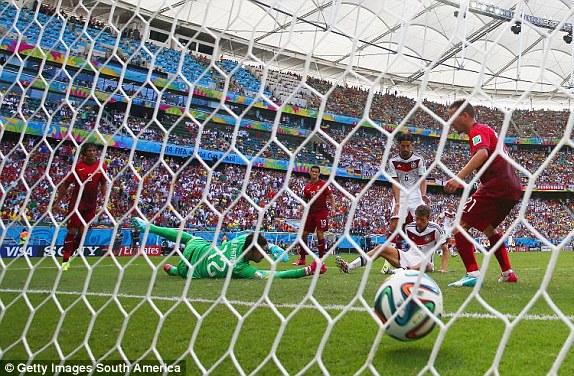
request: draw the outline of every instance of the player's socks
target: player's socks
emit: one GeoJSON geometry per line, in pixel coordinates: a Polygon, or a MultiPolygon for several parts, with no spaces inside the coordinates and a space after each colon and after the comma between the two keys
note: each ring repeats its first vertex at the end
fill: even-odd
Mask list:
{"type": "MultiPolygon", "coordinates": [[[[508,252],[503,241],[495,252],[495,256],[501,268],[502,272],[510,270],[511,268],[510,262],[508,256],[508,252]]],[[[502,234],[497,233],[488,238],[492,247],[502,238],[502,234]]]]}
{"type": "Polygon", "coordinates": [[[69,233],[65,237],[64,241],[63,252],[63,262],[68,262],[70,258],[74,251],[76,242],[75,240],[75,236],[74,236],[69,233]]]}
{"type": "Polygon", "coordinates": [[[348,263],[348,268],[349,272],[358,268],[366,265],[367,263],[367,259],[362,256],[361,256],[352,261],[353,262],[348,263]]]}
{"type": "Polygon", "coordinates": [[[456,244],[459,254],[465,266],[467,273],[470,273],[479,270],[479,269],[474,252],[474,247],[470,241],[459,231],[455,236],[456,244]]]}
{"type": "Polygon", "coordinates": [[[325,239],[319,239],[317,244],[318,246],[319,258],[322,258],[325,253],[326,249],[326,243],[325,239]]]}

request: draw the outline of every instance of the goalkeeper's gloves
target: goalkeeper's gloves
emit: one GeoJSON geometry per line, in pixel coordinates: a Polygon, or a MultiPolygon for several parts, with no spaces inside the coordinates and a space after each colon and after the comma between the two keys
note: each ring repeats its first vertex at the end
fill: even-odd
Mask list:
{"type": "Polygon", "coordinates": [[[268,247],[269,251],[273,257],[273,259],[278,260],[282,262],[288,262],[289,260],[289,256],[287,252],[280,247],[274,244],[270,243],[269,242],[268,247]]]}
{"type": "Polygon", "coordinates": [[[146,229],[147,225],[146,221],[142,220],[142,219],[137,217],[133,217],[131,221],[132,226],[137,229],[141,232],[144,232],[146,229]]]}
{"type": "MultiPolygon", "coordinates": [[[[304,271],[306,276],[313,275],[315,272],[317,268],[317,262],[315,259],[310,265],[304,268],[304,271]]],[[[327,268],[325,264],[322,261],[321,263],[320,272],[318,273],[323,274],[327,272],[327,268]]]]}

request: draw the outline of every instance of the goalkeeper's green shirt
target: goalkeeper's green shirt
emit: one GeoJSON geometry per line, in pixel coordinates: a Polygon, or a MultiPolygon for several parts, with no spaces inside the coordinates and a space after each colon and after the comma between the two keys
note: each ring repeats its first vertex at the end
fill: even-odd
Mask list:
{"type": "MultiPolygon", "coordinates": [[[[232,265],[232,278],[241,278],[246,279],[255,278],[256,268],[243,261],[243,258],[237,259],[243,248],[246,238],[246,234],[227,242],[220,250],[218,247],[213,247],[211,243],[202,238],[192,236],[190,240],[186,243],[183,255],[189,262],[193,266],[191,278],[225,278],[228,273],[228,268],[232,265]]],[[[183,277],[188,277],[188,263],[182,260],[178,265],[178,274],[183,277]]]]}
{"type": "MultiPolygon", "coordinates": [[[[284,271],[277,271],[273,272],[265,270],[260,270],[251,265],[241,257],[238,259],[242,252],[246,239],[248,235],[242,235],[226,243],[220,248],[212,246],[211,243],[200,237],[196,237],[186,233],[182,232],[180,242],[185,245],[183,256],[188,262],[181,260],[177,267],[177,274],[183,278],[190,277],[194,279],[207,278],[226,278],[229,267],[233,267],[231,274],[232,278],[245,279],[262,279],[267,278],[273,273],[275,278],[299,278],[305,276],[304,268],[284,271]]],[[[167,239],[176,242],[180,233],[178,229],[165,228],[153,225],[150,225],[150,231],[167,239]]]]}

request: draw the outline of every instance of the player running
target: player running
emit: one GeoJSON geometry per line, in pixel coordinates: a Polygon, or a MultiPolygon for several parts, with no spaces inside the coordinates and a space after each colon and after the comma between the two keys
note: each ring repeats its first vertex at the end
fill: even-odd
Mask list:
{"type": "MultiPolygon", "coordinates": [[[[481,184],[476,192],[467,200],[461,217],[460,226],[466,230],[473,227],[484,233],[495,250],[495,255],[502,271],[499,282],[517,282],[517,278],[511,267],[506,247],[501,240],[502,236],[496,229],[507,216],[520,199],[521,195],[521,186],[520,181],[513,167],[499,154],[495,154],[499,140],[495,131],[487,125],[476,122],[474,107],[463,100],[459,100],[452,103],[449,108],[449,117],[453,117],[460,107],[464,105],[462,110],[452,121],[452,126],[457,132],[468,134],[471,152],[471,158],[457,175],[462,181],[474,171],[479,171],[487,161],[491,162],[481,175],[480,180],[481,184]]],[[[455,239],[459,254],[465,266],[467,274],[459,280],[448,285],[456,287],[466,286],[471,287],[475,285],[480,275],[480,271],[474,253],[473,243],[465,237],[463,233],[455,230],[455,239]]],[[[451,179],[445,183],[444,189],[448,193],[454,193],[457,189],[462,187],[455,179],[451,179]]],[[[504,145],[501,150],[502,154],[508,154],[507,149],[504,145]]]]}
{"type": "Polygon", "coordinates": [[[411,269],[419,270],[424,266],[424,271],[429,272],[434,271],[434,251],[438,245],[442,250],[442,260],[440,272],[446,272],[448,264],[448,251],[443,231],[439,225],[434,222],[430,221],[430,217],[431,211],[429,206],[423,204],[416,208],[415,213],[415,221],[406,225],[405,230],[408,237],[415,245],[403,251],[390,245],[380,245],[376,247],[371,251],[367,253],[367,257],[361,256],[348,263],[339,256],[336,257],[335,262],[341,272],[348,273],[358,268],[366,265],[369,260],[374,261],[381,256],[396,268],[411,269]]]}
{"type": "MultiPolygon", "coordinates": [[[[312,166],[310,170],[310,182],[304,187],[303,194],[303,198],[307,203],[311,202],[308,214],[305,221],[302,242],[307,242],[309,234],[316,231],[317,237],[317,246],[319,254],[319,258],[322,258],[326,251],[326,242],[324,233],[329,230],[329,215],[335,216],[335,202],[333,193],[329,186],[325,187],[326,181],[319,179],[320,173],[320,166],[312,166]],[[330,210],[326,204],[330,201],[330,210]]],[[[299,259],[294,262],[293,265],[305,265],[307,252],[301,243],[299,246],[299,259]]],[[[301,205],[298,213],[302,216],[305,206],[301,205]]]]}
{"type": "MultiPolygon", "coordinates": [[[[298,278],[313,275],[318,267],[316,261],[304,268],[282,271],[260,270],[249,264],[250,260],[258,264],[264,257],[264,252],[269,251],[276,259],[281,257],[286,253],[277,251],[277,246],[270,244],[261,234],[255,239],[254,233],[245,234],[227,242],[219,249],[203,238],[194,236],[176,229],[161,227],[150,224],[135,216],[132,220],[132,225],[143,233],[149,225],[149,232],[158,235],[170,241],[176,242],[179,238],[181,244],[184,244],[183,259],[176,265],[164,264],[164,270],[168,275],[195,279],[210,278],[217,279],[226,278],[229,273],[229,267],[232,267],[231,278],[242,279],[265,279],[273,275],[274,278],[298,278]]],[[[322,265],[318,273],[325,274],[327,267],[319,261],[322,265]]]]}

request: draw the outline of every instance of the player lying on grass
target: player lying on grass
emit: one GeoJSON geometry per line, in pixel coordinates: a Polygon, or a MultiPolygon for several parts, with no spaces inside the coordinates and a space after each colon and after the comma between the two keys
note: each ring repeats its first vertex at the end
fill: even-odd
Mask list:
{"type": "Polygon", "coordinates": [[[405,231],[408,237],[417,247],[412,246],[405,250],[399,250],[389,244],[377,246],[365,255],[368,257],[361,256],[349,263],[338,256],[336,258],[336,263],[340,270],[345,273],[349,273],[353,270],[366,265],[369,260],[373,261],[380,257],[385,258],[394,268],[413,269],[420,270],[421,266],[425,265],[425,271],[428,272],[434,271],[434,250],[438,244],[442,250],[442,264],[439,272],[445,272],[448,264],[448,250],[444,233],[439,225],[430,220],[430,208],[426,205],[419,205],[415,211],[415,222],[411,222],[405,227],[405,231]]]}
{"type": "MultiPolygon", "coordinates": [[[[260,233],[256,238],[254,233],[245,234],[227,242],[219,248],[213,246],[211,242],[199,237],[194,236],[176,229],[161,227],[150,224],[139,218],[132,218],[132,225],[143,232],[149,227],[150,232],[175,242],[179,239],[180,243],[186,245],[182,255],[185,260],[181,260],[177,266],[165,264],[164,271],[170,275],[196,279],[205,278],[226,278],[229,273],[231,278],[246,279],[265,279],[273,275],[274,278],[298,278],[313,275],[318,267],[316,261],[304,268],[282,271],[260,270],[249,264],[250,260],[258,264],[263,258],[267,250],[276,258],[283,257],[284,253],[279,251],[277,245],[271,245],[260,233]],[[231,265],[232,271],[228,272],[231,265]]],[[[327,270],[326,266],[319,261],[321,265],[319,273],[324,274],[327,270]]]]}

